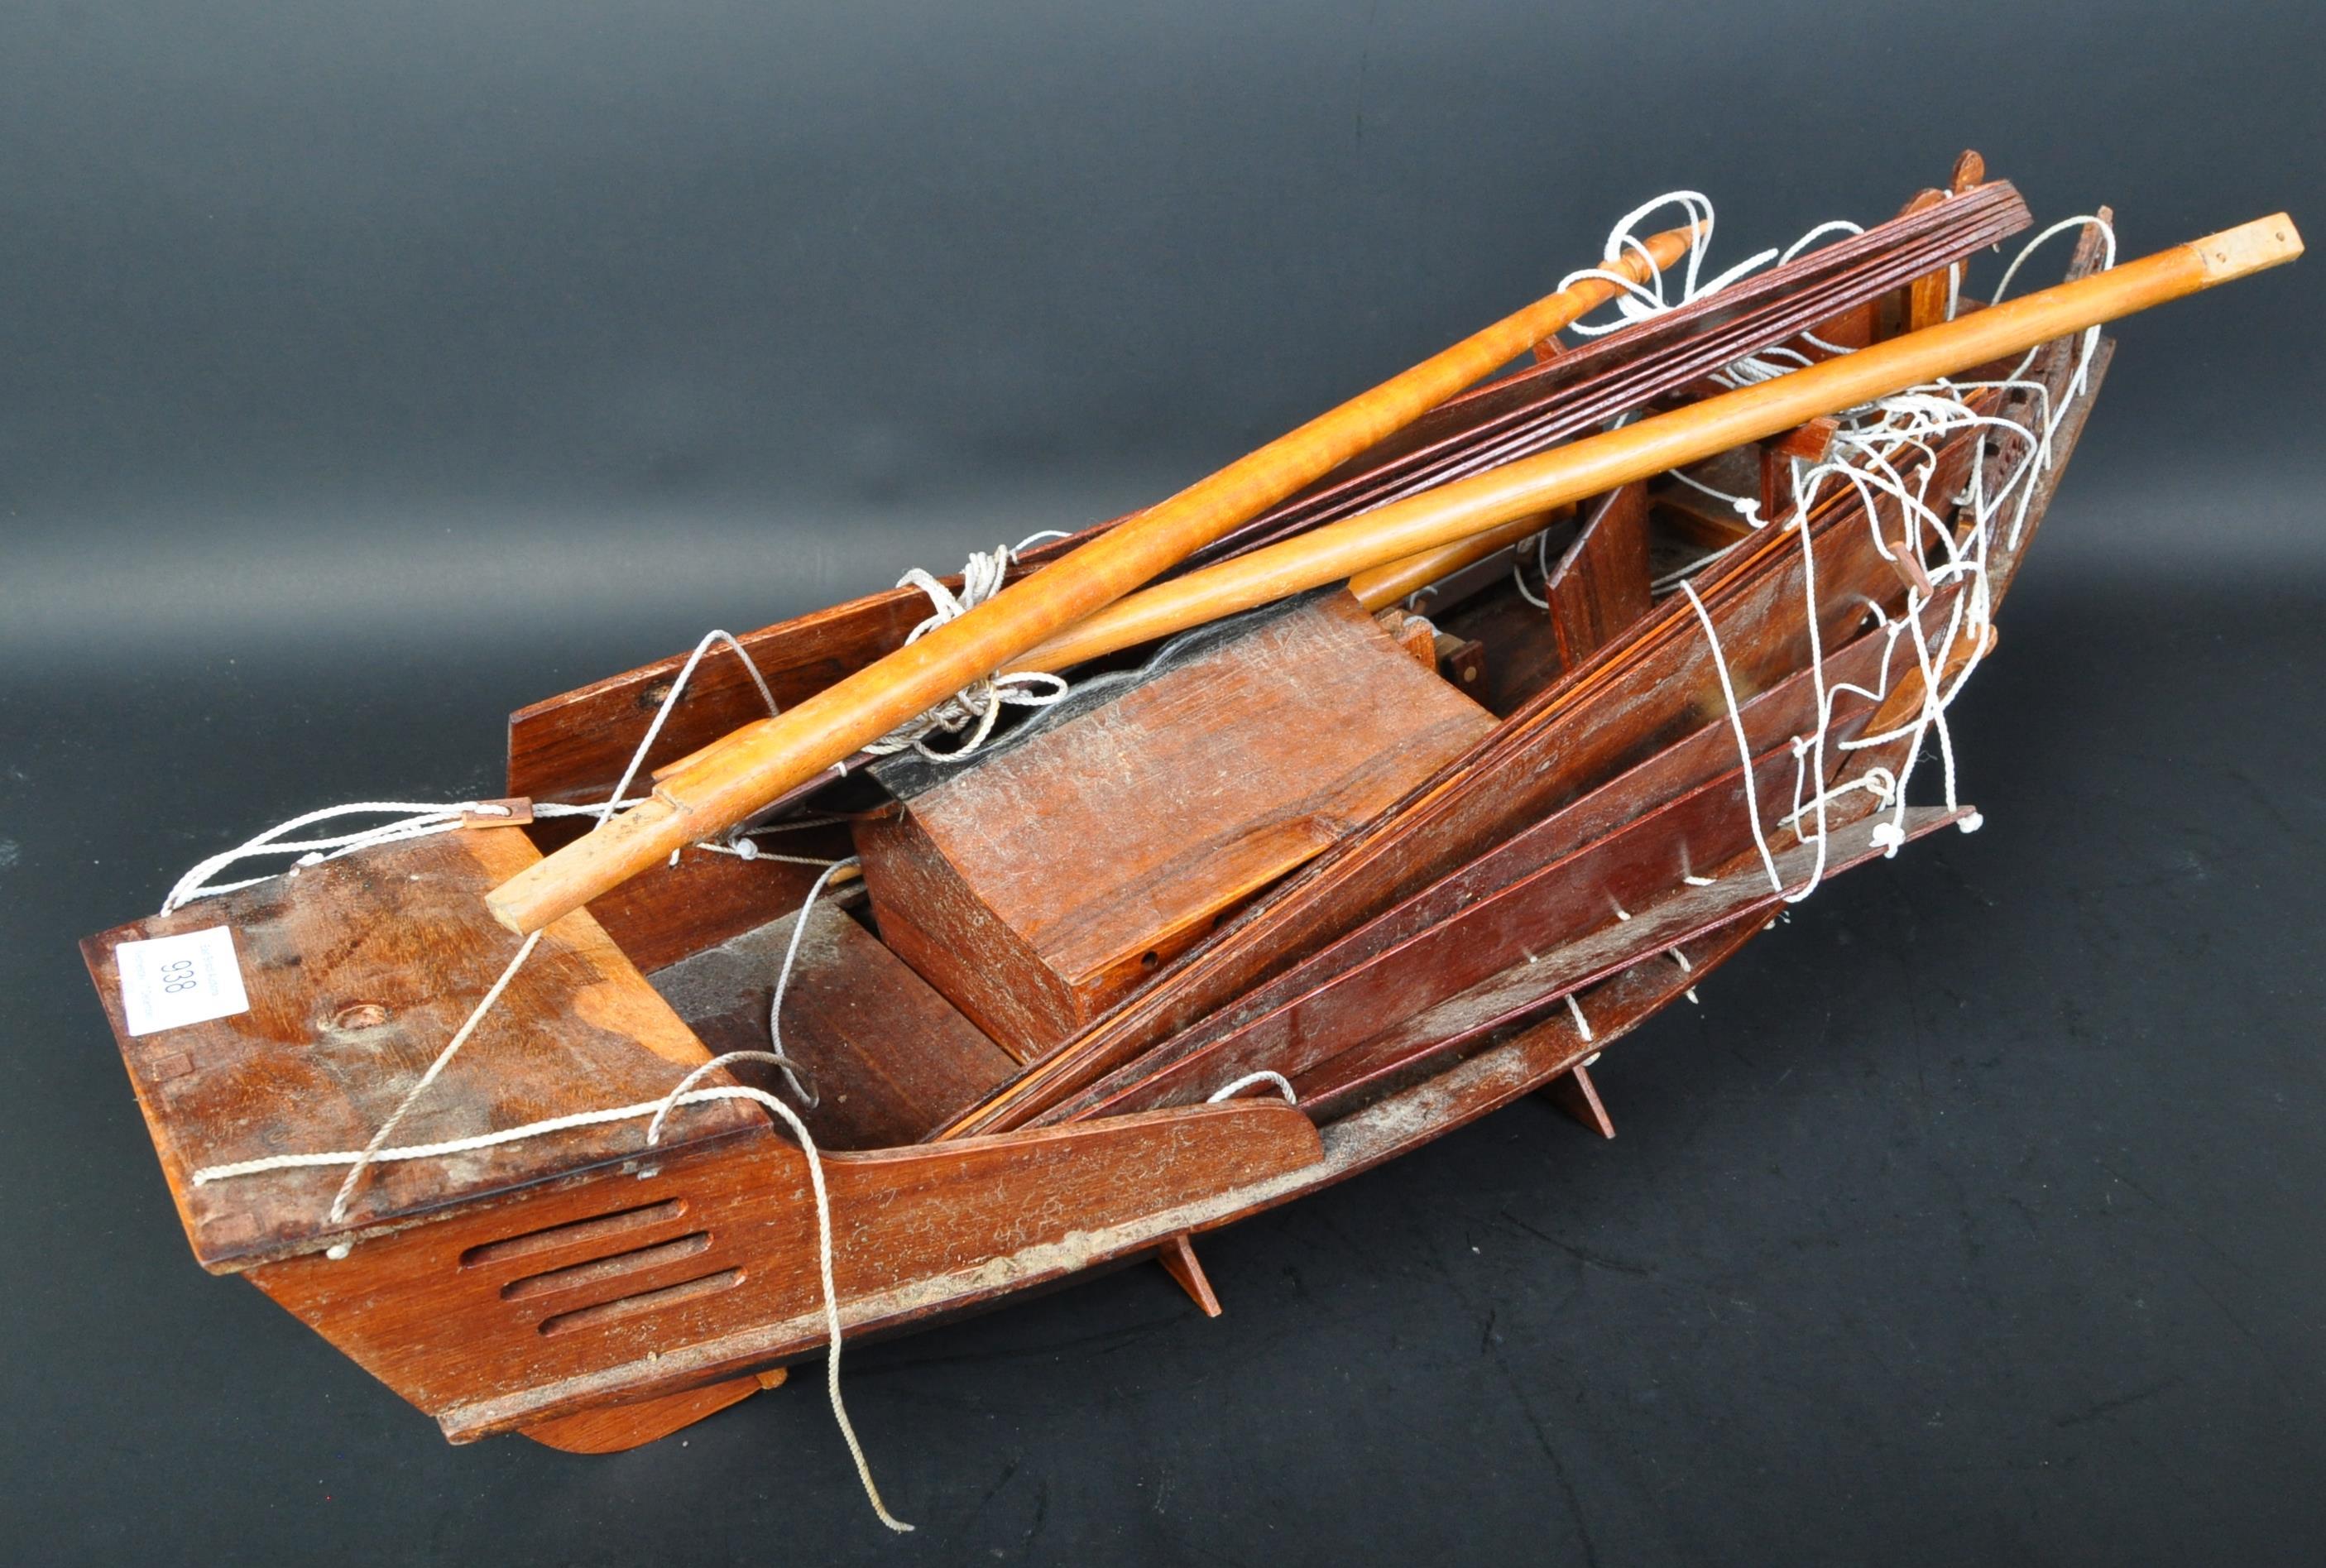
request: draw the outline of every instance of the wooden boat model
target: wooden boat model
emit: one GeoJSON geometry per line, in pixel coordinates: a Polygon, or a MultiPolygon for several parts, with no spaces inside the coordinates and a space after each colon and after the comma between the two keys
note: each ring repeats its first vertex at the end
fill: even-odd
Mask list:
{"type": "MultiPolygon", "coordinates": [[[[1758,527],[1707,488],[1784,514],[1794,478],[1827,459],[1838,427],[1815,419],[1480,533],[1460,552],[1408,558],[1168,639],[1139,636],[1073,664],[1076,691],[953,765],[899,752],[815,797],[807,826],[745,816],[718,852],[687,849],[546,923],[521,970],[486,899],[594,822],[546,809],[609,800],[653,720],[647,771],[682,777],[705,747],[897,654],[930,610],[919,586],[870,596],[740,637],[741,654],[652,663],[520,710],[510,720],[507,801],[481,803],[461,826],[324,859],[89,938],[84,947],[197,1259],[247,1278],[463,1442],[508,1431],[587,1452],[652,1440],[746,1396],[826,1347],[828,1298],[850,1339],[916,1327],[1113,1263],[1154,1257],[1212,1313],[1194,1238],[1369,1168],[1539,1090],[1610,1134],[1587,1064],[1728,960],[1814,882],[1972,814],[1961,804],[1908,807],[1895,787],[1977,659],[2098,395],[2112,346],[2079,330],[2000,360],[1967,401],[1982,421],[1884,448],[1890,486],[1833,484],[1789,526],[1758,527]],[[122,974],[124,943],[227,930],[246,1007],[141,1034],[122,974]],[[1975,574],[1945,571],[1951,540],[2037,450],[1975,574]],[[688,1081],[780,1097],[813,1134],[820,1160],[758,1100],[693,1096],[650,1122],[640,1114],[688,1081]],[[234,1174],[236,1166],[365,1146],[390,1123],[406,1151],[349,1177],[346,1157],[234,1174]],[[854,855],[863,877],[845,896],[817,864],[854,855]],[[820,1262],[818,1185],[830,1195],[829,1276],[820,1262]],[[494,1129],[574,1123],[499,1143],[494,1129]]],[[[1748,355],[1832,362],[1977,311],[1953,287],[1962,258],[2026,221],[2015,195],[1970,163],[1838,262],[1816,250],[1701,308],[1661,313],[1442,401],[1217,536],[1179,580],[1557,447],[1616,415],[1708,408],[1748,355]]],[[[1131,520],[1024,552],[1008,564],[1026,582],[1131,520]]],[[[2094,275],[2105,254],[2089,228],[2067,271],[2094,275]]]]}

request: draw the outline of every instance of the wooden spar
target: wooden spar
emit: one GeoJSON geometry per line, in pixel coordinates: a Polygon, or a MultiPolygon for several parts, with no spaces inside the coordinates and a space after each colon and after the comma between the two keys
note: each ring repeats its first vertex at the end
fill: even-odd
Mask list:
{"type": "Polygon", "coordinates": [[[2014,189],[2000,181],[1829,245],[1560,353],[1540,366],[1456,399],[1365,454],[1349,468],[1195,553],[1184,569],[1197,569],[1333,521],[1543,450],[1643,408],[1660,396],[1817,326],[2016,232],[2031,220],[2014,189]]]}
{"type": "MultiPolygon", "coordinates": [[[[538,930],[683,848],[735,825],[794,787],[1016,659],[1026,648],[1105,607],[1502,366],[1619,292],[1619,284],[1596,276],[1545,297],[1230,464],[913,643],[774,718],[739,731],[660,784],[651,797],[493,891],[486,901],[496,919],[521,933],[538,930]]],[[[1677,262],[1698,237],[1695,225],[1658,234],[1603,268],[1640,282],[1677,262]]]]}
{"type": "Polygon", "coordinates": [[[1350,579],[1349,589],[1363,608],[1374,611],[1390,606],[1558,523],[1568,509],[1560,508],[1540,513],[1530,513],[1495,528],[1354,574],[1350,579]]]}
{"type": "Polygon", "coordinates": [[[1056,671],[1267,602],[1453,544],[1554,506],[1571,504],[1925,382],[2024,352],[2047,341],[2292,260],[2303,247],[2290,218],[2279,214],[1732,392],[1336,522],[1132,595],[1013,660],[1013,669],[1056,671]]]}

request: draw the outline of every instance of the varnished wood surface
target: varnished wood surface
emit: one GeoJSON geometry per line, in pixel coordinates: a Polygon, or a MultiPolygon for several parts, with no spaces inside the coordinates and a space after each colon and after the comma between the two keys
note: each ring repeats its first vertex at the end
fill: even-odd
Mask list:
{"type": "MultiPolygon", "coordinates": [[[[1413,949],[1413,944],[1486,897],[1619,832],[1653,803],[1672,802],[1716,780],[1732,766],[1738,754],[1730,725],[1707,724],[1597,789],[1537,821],[1345,935],[1305,956],[1273,979],[1233,1001],[1065,1104],[1076,1112],[1151,1072],[1270,1016],[1309,1001],[1358,968],[1413,949]]],[[[1754,754],[1763,754],[1813,727],[1818,697],[1816,678],[1803,670],[1744,704],[1739,714],[1754,754]]],[[[1885,639],[1871,632],[1856,639],[1828,660],[1823,673],[1828,688],[1880,689],[1885,639]]],[[[1846,695],[1833,708],[1838,735],[1862,730],[1867,703],[1846,695]]],[[[1933,619],[1943,625],[1959,589],[1956,586],[1931,608],[1933,619]]],[[[1709,872],[1709,863],[1690,863],[1688,872],[1709,872]]]]}
{"type": "Polygon", "coordinates": [[[1597,506],[1546,580],[1543,594],[1550,602],[1548,613],[1561,667],[1576,668],[1599,648],[1614,641],[1651,611],[1647,494],[1643,484],[1623,486],[1597,506]]]}
{"type": "MultiPolygon", "coordinates": [[[[520,831],[498,829],[448,832],[315,866],[90,938],[83,947],[197,1257],[213,1270],[229,1270],[619,1158],[635,1145],[634,1127],[580,1129],[441,1159],[373,1166],[339,1226],[325,1218],[345,1171],[336,1167],[288,1170],[195,1186],[195,1169],[277,1155],[362,1148],[504,970],[517,944],[475,910],[480,891],[536,857],[520,831]],[[230,930],[252,1007],[242,1015],[135,1037],[126,1033],[112,953],[117,942],[222,926],[230,930]]],[[[400,1124],[399,1143],[458,1138],[594,1107],[650,1099],[664,1093],[708,1053],[585,914],[556,924],[454,1061],[400,1124]]],[[[708,1137],[758,1124],[758,1110],[728,1104],[692,1116],[675,1135],[708,1137]]]]}
{"type": "MultiPolygon", "coordinates": [[[[509,791],[541,800],[573,803],[599,802],[608,797],[686,661],[684,652],[527,706],[510,716],[507,740],[509,791]]],[[[929,613],[929,597],[916,588],[900,588],[861,598],[737,636],[779,705],[788,706],[902,646],[908,631],[929,613]]],[[[650,774],[766,714],[765,701],[731,651],[716,645],[701,661],[666,720],[643,771],[650,774]]],[[[1035,545],[1023,553],[1014,580],[1122,520],[1116,518],[1066,539],[1035,545]]],[[[939,580],[957,591],[958,577],[939,580]]]]}
{"type": "MultiPolygon", "coordinates": [[[[622,1452],[660,1439],[760,1392],[765,1384],[759,1377],[745,1376],[630,1404],[606,1406],[542,1422],[523,1428],[524,1435],[552,1448],[578,1454],[603,1454],[622,1452]]],[[[784,1379],[780,1371],[775,1377],[777,1386],[784,1379]]]]}
{"type": "Polygon", "coordinates": [[[866,880],[884,938],[1007,1049],[1033,1061],[1132,990],[1211,929],[1216,918],[1372,818],[1493,728],[1490,715],[1404,653],[1347,594],[1335,594],[1266,620],[1004,753],[965,768],[857,831],[866,880]]]}
{"type": "Polygon", "coordinates": [[[2301,246],[2283,216],[2267,218],[1949,320],[1558,448],[1298,535],[1131,595],[1083,619],[1027,656],[1033,668],[1060,668],[1466,538],[1533,512],[1581,500],[1793,428],[1804,422],[1938,377],[1958,375],[2040,344],[2293,259],[2301,246]]]}
{"type": "MultiPolygon", "coordinates": [[[[648,803],[497,889],[488,902],[497,918],[516,930],[534,930],[685,844],[722,831],[819,772],[1012,661],[1040,640],[1085,617],[1502,366],[1612,296],[1619,285],[1604,279],[1584,279],[1496,322],[1083,544],[1042,571],[868,667],[832,683],[775,718],[759,721],[660,782],[648,803]]],[[[1642,277],[1683,255],[1694,234],[1683,229],[1650,237],[1643,249],[1605,263],[1609,273],[1642,277]]]]}
{"type": "MultiPolygon", "coordinates": [[[[1514,962],[1406,1016],[1361,1044],[1307,1062],[1293,1081],[1306,1100],[1329,1103],[1398,1070],[1409,1061],[1446,1053],[1497,1028],[1538,1018],[1575,994],[1588,1024],[1591,1007],[1586,989],[1648,961],[1679,970],[1670,952],[1745,916],[1771,917],[1782,905],[1779,894],[1757,859],[1739,859],[1708,886],[1677,886],[1625,921],[1609,920],[1532,962],[1514,962]]],[[[1821,860],[1826,876],[1838,875],[1884,851],[1870,837],[1876,821],[1868,817],[1830,830],[1827,846],[1792,845],[1774,856],[1778,873],[1788,891],[1804,886],[1821,860]]],[[[1908,839],[1918,838],[1958,820],[1965,812],[1929,807],[1909,809],[1903,828],[1908,839]]]]}
{"type": "Polygon", "coordinates": [[[1579,1062],[1573,1068],[1551,1081],[1540,1092],[1583,1127],[1607,1140],[1616,1137],[1614,1127],[1586,1063],[1579,1062]]]}
{"type": "Polygon", "coordinates": [[[2015,190],[2000,181],[1937,209],[1912,209],[1864,233],[1829,240],[1798,257],[1557,356],[1449,402],[1191,559],[1202,565],[1524,456],[1640,408],[1736,359],[1792,339],[1802,328],[2026,227],[2030,218],[2015,190]]]}
{"type": "MultiPolygon", "coordinates": [[[[796,1062],[813,1102],[804,1101],[779,1073],[765,1064],[743,1063],[734,1069],[739,1079],[784,1097],[802,1117],[820,1147],[857,1150],[910,1145],[1009,1076],[1018,1064],[888,948],[827,898],[809,913],[783,997],[781,1053],[796,1062]]],[[[801,914],[788,914],[652,974],[649,980],[714,1053],[772,1049],[769,1016],[774,988],[801,914]]]]}
{"type": "MultiPolygon", "coordinates": [[[[814,1213],[803,1155],[782,1137],[768,1130],[456,1211],[435,1222],[358,1245],[349,1258],[302,1257],[254,1268],[252,1281],[461,1440],[718,1382],[816,1350],[824,1339],[814,1213]]],[[[1317,1162],[1321,1145],[1308,1118],[1284,1104],[1249,1100],[954,1146],[825,1155],[841,1313],[851,1334],[895,1327],[1155,1247],[1186,1205],[1289,1175],[1317,1162]]]]}
{"type": "MultiPolygon", "coordinates": [[[[1198,949],[1177,970],[948,1128],[950,1134],[1020,1125],[1134,1058],[1142,1048],[1231,1003],[1285,964],[1287,955],[1312,951],[1464,862],[1502,837],[1719,718],[1724,701],[1708,645],[1685,601],[1672,598],[1637,633],[1573,672],[1432,783],[1198,949]]],[[[1792,535],[1763,534],[1707,572],[1702,590],[1741,700],[1782,680],[1809,659],[1800,546],[1792,535]]],[[[1894,606],[1903,590],[1877,550],[1854,490],[1836,496],[1811,520],[1826,645],[1836,647],[1860,627],[1865,602],[1894,606]]],[[[1939,490],[1968,462],[1973,444],[1966,438],[1940,450],[1939,490]]]]}
{"type": "MultiPolygon", "coordinates": [[[[1755,761],[1756,790],[1749,796],[1738,768],[1667,803],[1650,806],[1605,837],[1503,886],[1479,889],[1456,911],[1317,988],[1163,1067],[1150,1052],[1115,1077],[1132,1080],[1101,1098],[1105,1086],[1047,1114],[1049,1118],[1189,1101],[1246,1072],[1266,1067],[1293,1075],[1386,1030],[1424,1035],[1433,1008],[1498,977],[1512,976],[1549,986],[1599,951],[1595,942],[1629,959],[1631,943],[1671,923],[1656,912],[1689,907],[1716,890],[1689,887],[1690,872],[1730,866],[1754,852],[1747,799],[1754,800],[1764,831],[1781,845],[1790,837],[1777,830],[1795,769],[1789,747],[1780,747],[1755,761]]],[[[1764,876],[1756,858],[1743,882],[1764,876]]],[[[1689,932],[1729,916],[1698,918],[1689,932]]]]}

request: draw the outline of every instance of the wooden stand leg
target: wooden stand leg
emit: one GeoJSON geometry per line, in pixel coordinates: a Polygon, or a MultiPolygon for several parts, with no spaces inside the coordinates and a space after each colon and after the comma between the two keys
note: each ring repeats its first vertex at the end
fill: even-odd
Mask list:
{"type": "Polygon", "coordinates": [[[563,1452],[592,1454],[616,1452],[660,1439],[742,1400],[759,1390],[781,1386],[788,1373],[779,1368],[644,1401],[583,1411],[524,1427],[524,1434],[545,1445],[563,1452]]]}
{"type": "Polygon", "coordinates": [[[1171,1276],[1207,1316],[1215,1318],[1223,1314],[1223,1309],[1195,1253],[1189,1233],[1180,1232],[1168,1239],[1157,1251],[1158,1259],[1171,1276]]]}
{"type": "Polygon", "coordinates": [[[1550,1081],[1540,1091],[1587,1129],[1611,1140],[1615,1135],[1611,1120],[1587,1072],[1588,1064],[1597,1059],[1596,1054],[1550,1081]]]}

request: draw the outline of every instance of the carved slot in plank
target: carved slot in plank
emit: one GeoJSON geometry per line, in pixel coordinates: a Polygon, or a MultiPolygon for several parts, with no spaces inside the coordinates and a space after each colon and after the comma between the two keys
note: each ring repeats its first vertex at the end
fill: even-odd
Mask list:
{"type": "Polygon", "coordinates": [[[480,1266],[598,1241],[679,1219],[688,1207],[684,1198],[675,1198],[590,1219],[555,1226],[471,1248],[463,1252],[459,1262],[463,1268],[480,1266]]]}
{"type": "Polygon", "coordinates": [[[516,1279],[501,1287],[503,1300],[517,1301],[578,1289],[650,1269],[706,1252],[712,1243],[708,1231],[696,1231],[672,1240],[516,1279]]]}
{"type": "Polygon", "coordinates": [[[542,1321],[538,1331],[546,1338],[578,1331],[599,1327],[696,1300],[733,1288],[745,1281],[745,1272],[740,1268],[727,1268],[684,1282],[554,1315],[542,1321]]]}

